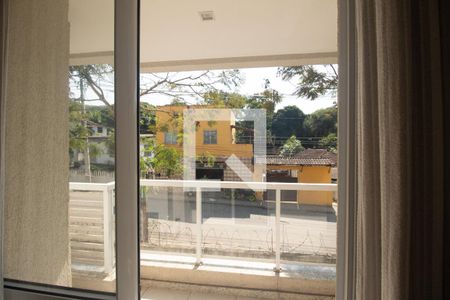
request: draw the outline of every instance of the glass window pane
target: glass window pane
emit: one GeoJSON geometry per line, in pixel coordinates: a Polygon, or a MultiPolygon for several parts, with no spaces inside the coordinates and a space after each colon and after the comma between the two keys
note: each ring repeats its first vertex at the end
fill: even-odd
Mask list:
{"type": "Polygon", "coordinates": [[[165,132],[164,135],[164,143],[172,145],[177,144],[177,136],[176,132],[165,132]]]}
{"type": "Polygon", "coordinates": [[[6,132],[5,167],[5,210],[4,277],[10,279],[91,290],[115,292],[115,259],[114,174],[115,160],[114,147],[115,139],[113,42],[114,38],[114,1],[61,0],[57,1],[41,0],[37,1],[10,1],[7,58],[6,132]]]}
{"type": "Polygon", "coordinates": [[[205,130],[204,132],[204,136],[203,143],[206,144],[217,144],[217,131],[215,130],[205,130]]]}
{"type": "Polygon", "coordinates": [[[337,198],[336,170],[337,74],[337,3],[332,1],[239,1],[230,6],[227,1],[186,1],[182,2],[143,0],[141,4],[141,91],[141,143],[147,145],[151,155],[141,158],[141,279],[171,280],[212,286],[247,287],[255,290],[268,289],[299,293],[319,293],[334,296],[335,283],[337,198]],[[177,132],[177,144],[169,144],[166,132],[177,132]],[[305,279],[312,283],[306,287],[305,279]]]}

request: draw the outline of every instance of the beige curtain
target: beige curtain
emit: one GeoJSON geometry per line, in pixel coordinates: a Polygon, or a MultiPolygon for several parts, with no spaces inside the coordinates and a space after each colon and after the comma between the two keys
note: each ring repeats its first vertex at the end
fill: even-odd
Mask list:
{"type": "Polygon", "coordinates": [[[6,91],[2,89],[3,95],[2,108],[3,112],[2,145],[2,188],[4,204],[2,213],[3,237],[3,276],[9,279],[56,285],[70,286],[72,282],[68,228],[69,224],[68,145],[69,120],[68,115],[68,81],[69,45],[68,0],[15,0],[8,2],[7,52],[6,91]]]}
{"type": "Polygon", "coordinates": [[[442,281],[443,179],[443,133],[442,92],[440,63],[438,1],[386,0],[355,0],[356,28],[356,47],[357,165],[356,270],[356,299],[442,299],[442,281]]]}

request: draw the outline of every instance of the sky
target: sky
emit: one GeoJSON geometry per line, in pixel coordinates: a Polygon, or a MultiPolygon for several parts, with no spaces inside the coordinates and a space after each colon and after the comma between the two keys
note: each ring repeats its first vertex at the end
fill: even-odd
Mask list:
{"type": "MultiPolygon", "coordinates": [[[[264,90],[265,79],[270,80],[270,87],[278,91],[282,96],[282,101],[276,107],[276,111],[290,105],[294,105],[300,108],[304,113],[309,114],[319,109],[326,108],[332,106],[336,100],[336,97],[326,96],[318,98],[313,101],[307,99],[299,98],[293,95],[296,87],[296,80],[286,81],[282,80],[281,77],[277,76],[277,67],[271,67],[269,68],[252,68],[240,69],[240,73],[244,79],[244,81],[236,91],[241,94],[249,96],[264,90]]],[[[144,97],[144,101],[152,103],[154,105],[163,105],[170,104],[172,100],[172,97],[161,95],[151,95],[153,96],[144,97]]],[[[189,103],[194,103],[195,99],[193,98],[188,100],[189,103]]]]}
{"type": "Polygon", "coordinates": [[[296,96],[292,95],[296,88],[296,80],[286,81],[282,80],[281,77],[277,76],[277,68],[253,68],[249,69],[241,69],[241,72],[245,75],[246,80],[240,91],[241,93],[250,95],[259,92],[264,89],[264,80],[265,78],[269,79],[271,88],[277,90],[282,96],[282,102],[276,106],[276,110],[280,109],[286,106],[293,105],[298,106],[304,113],[309,114],[319,109],[332,106],[336,100],[336,98],[328,97],[327,96],[316,99],[313,101],[306,99],[299,98],[296,96]]]}
{"type": "MultiPolygon", "coordinates": [[[[290,105],[294,105],[300,108],[305,114],[309,114],[319,109],[326,108],[332,106],[336,100],[336,98],[332,96],[326,96],[320,97],[314,100],[310,100],[303,98],[299,98],[293,94],[296,87],[296,77],[290,81],[284,81],[277,74],[277,67],[272,67],[268,68],[252,68],[240,69],[240,73],[244,80],[244,82],[234,91],[247,96],[250,96],[264,90],[265,79],[270,80],[270,88],[277,90],[282,97],[282,101],[276,107],[276,111],[290,105]]],[[[160,105],[171,104],[173,97],[157,94],[151,94],[153,95],[141,98],[141,101],[149,102],[154,105],[160,105]]],[[[114,103],[113,84],[112,86],[113,79],[110,84],[111,85],[103,87],[106,97],[110,103],[114,103]]],[[[91,92],[87,91],[87,98],[95,99],[95,95],[91,92]]],[[[97,101],[88,103],[91,105],[104,105],[100,102],[97,101]]],[[[195,98],[186,98],[190,104],[196,102],[195,98]]],[[[191,72],[183,72],[181,76],[186,76],[186,73],[193,73],[191,72]]],[[[76,97],[79,95],[73,95],[76,97]]]]}

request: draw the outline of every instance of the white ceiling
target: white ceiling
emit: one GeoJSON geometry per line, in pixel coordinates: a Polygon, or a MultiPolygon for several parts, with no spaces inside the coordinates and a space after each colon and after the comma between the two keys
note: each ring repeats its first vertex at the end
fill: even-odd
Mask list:
{"type": "MultiPolygon", "coordinates": [[[[337,0],[141,0],[141,65],[148,70],[163,69],[193,69],[207,66],[236,67],[258,65],[269,65],[303,63],[325,63],[336,62],[337,42],[337,0]],[[214,21],[202,21],[199,11],[213,11],[215,16],[214,21]]],[[[72,63],[111,62],[113,47],[113,0],[70,0],[69,19],[71,26],[70,46],[72,63]]]]}

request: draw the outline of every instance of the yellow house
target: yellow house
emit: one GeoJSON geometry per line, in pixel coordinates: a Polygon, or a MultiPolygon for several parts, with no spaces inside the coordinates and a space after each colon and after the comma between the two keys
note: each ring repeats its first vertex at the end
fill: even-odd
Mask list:
{"type": "MultiPolygon", "coordinates": [[[[232,118],[228,121],[198,121],[196,124],[196,153],[197,157],[206,157],[210,156],[214,157],[215,162],[215,166],[202,167],[201,165],[197,165],[197,178],[207,177],[210,179],[219,179],[229,181],[233,181],[240,180],[236,174],[224,164],[225,160],[232,154],[236,155],[249,169],[253,171],[252,159],[253,157],[253,144],[240,144],[236,143],[236,121],[232,118]]],[[[188,106],[180,105],[157,106],[156,115],[156,140],[157,144],[163,144],[167,147],[171,147],[176,149],[182,153],[183,149],[183,138],[182,134],[183,126],[183,112],[187,109],[211,109],[211,106],[197,105],[188,106]]]]}
{"type": "MultiPolygon", "coordinates": [[[[266,163],[267,163],[268,181],[284,181],[291,182],[294,180],[300,183],[332,183],[332,168],[336,166],[337,155],[324,149],[307,149],[292,157],[283,157],[276,155],[267,156],[266,163]],[[271,174],[280,174],[277,176],[271,176],[271,174]],[[285,171],[285,173],[281,173],[278,171],[285,171]]],[[[333,202],[333,192],[321,191],[298,191],[296,194],[298,204],[318,205],[331,206],[333,202]]]]}

